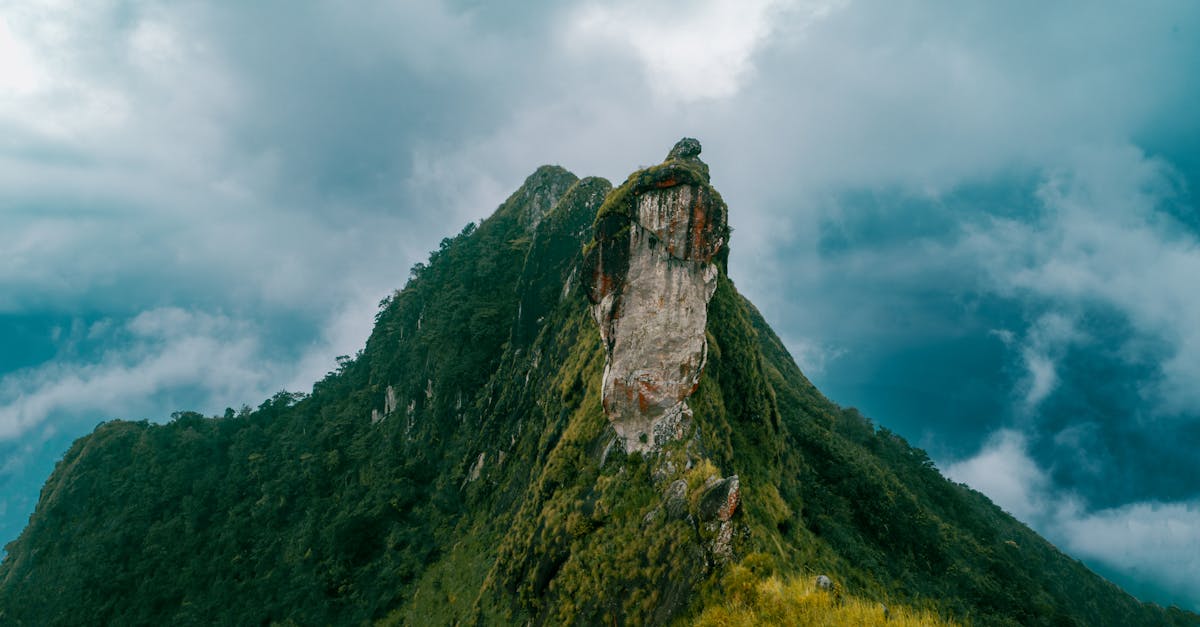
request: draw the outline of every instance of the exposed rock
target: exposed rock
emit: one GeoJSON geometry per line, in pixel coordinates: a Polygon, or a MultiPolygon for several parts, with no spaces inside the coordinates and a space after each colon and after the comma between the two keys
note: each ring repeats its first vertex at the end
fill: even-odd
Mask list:
{"type": "Polygon", "coordinates": [[[620,447],[623,440],[618,436],[614,436],[604,448],[599,460],[599,466],[603,467],[607,460],[610,454],[614,449],[614,447],[620,447]]]}
{"type": "Polygon", "coordinates": [[[576,176],[562,167],[554,165],[543,165],[527,178],[521,187],[506,201],[505,206],[514,206],[517,210],[517,218],[530,231],[534,230],[540,222],[569,187],[579,180],[576,176]]]}
{"type": "Polygon", "coordinates": [[[740,504],[740,482],[737,474],[726,478],[709,477],[699,498],[698,516],[707,531],[713,534],[710,549],[716,564],[724,564],[733,558],[733,539],[735,528],[732,518],[740,504]]]}
{"type": "Polygon", "coordinates": [[[559,300],[563,302],[567,298],[574,286],[575,281],[577,277],[578,271],[578,267],[572,267],[571,271],[563,285],[559,300]]]}
{"type": "Polygon", "coordinates": [[[679,479],[670,484],[664,492],[664,501],[645,515],[643,519],[643,524],[650,524],[665,516],[667,520],[681,520],[689,518],[687,491],[687,484],[685,480],[679,479]]]}
{"type": "Polygon", "coordinates": [[[732,542],[733,538],[734,527],[731,521],[725,520],[720,523],[710,549],[716,564],[725,564],[732,560],[733,554],[732,542]]]}
{"type": "Polygon", "coordinates": [[[673,519],[682,519],[686,517],[688,513],[687,488],[687,482],[681,479],[671,483],[667,490],[664,505],[668,518],[673,519]]]}
{"type": "Polygon", "coordinates": [[[395,411],[398,407],[398,403],[396,390],[392,385],[388,385],[385,392],[384,408],[381,412],[379,409],[372,409],[371,414],[371,423],[374,424],[381,422],[395,411]]]}
{"type": "Polygon", "coordinates": [[[834,585],[831,579],[823,574],[816,577],[816,587],[820,590],[828,591],[832,591],[834,585]]]}
{"type": "Polygon", "coordinates": [[[397,409],[398,405],[396,390],[392,385],[388,385],[386,389],[384,414],[385,416],[390,414],[397,409]]]}
{"type": "Polygon", "coordinates": [[[737,475],[733,475],[727,478],[718,480],[708,485],[700,497],[698,515],[702,521],[715,521],[726,522],[730,520],[740,504],[740,483],[737,475]]]}
{"type": "Polygon", "coordinates": [[[687,163],[701,171],[707,180],[708,175],[708,166],[699,159],[699,155],[702,149],[699,141],[693,138],[686,137],[677,142],[667,156],[667,161],[679,161],[687,163]]]}
{"type": "Polygon", "coordinates": [[[481,452],[469,472],[468,479],[469,482],[473,482],[479,478],[485,462],[486,452],[481,452]]]}
{"type": "Polygon", "coordinates": [[[652,478],[655,484],[660,484],[676,474],[676,470],[675,464],[670,460],[666,458],[652,473],[652,478]]]}
{"type": "Polygon", "coordinates": [[[667,159],[688,159],[698,157],[702,149],[700,142],[693,138],[685,137],[676,143],[668,155],[667,159]]]}
{"type": "Polygon", "coordinates": [[[588,293],[606,352],[602,394],[604,410],[629,451],[650,451],[685,435],[693,415],[686,401],[698,385],[707,357],[706,327],[708,303],[715,291],[718,271],[713,259],[725,244],[728,234],[725,204],[708,184],[707,168],[697,157],[700,143],[686,138],[673,149],[667,163],[633,174],[625,184],[609,195],[598,215],[594,242],[585,260],[585,278],[590,282],[588,293]]]}

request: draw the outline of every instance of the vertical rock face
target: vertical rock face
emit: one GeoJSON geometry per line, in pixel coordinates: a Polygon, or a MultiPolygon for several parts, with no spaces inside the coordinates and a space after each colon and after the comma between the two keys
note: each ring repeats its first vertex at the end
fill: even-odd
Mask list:
{"type": "Polygon", "coordinates": [[[687,137],[676,145],[664,163],[635,173],[607,198],[597,217],[594,243],[590,246],[585,263],[593,314],[600,328],[607,357],[603,383],[603,406],[617,433],[624,439],[627,450],[655,450],[666,442],[684,436],[692,415],[686,400],[697,388],[706,360],[707,305],[715,290],[718,270],[713,261],[728,239],[726,208],[718,193],[708,183],[708,167],[699,160],[700,143],[687,137]]]}

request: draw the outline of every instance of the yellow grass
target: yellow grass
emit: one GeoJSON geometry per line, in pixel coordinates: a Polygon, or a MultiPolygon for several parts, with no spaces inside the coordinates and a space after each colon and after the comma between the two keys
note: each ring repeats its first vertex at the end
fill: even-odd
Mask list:
{"type": "Polygon", "coordinates": [[[931,612],[891,605],[885,617],[883,604],[838,593],[816,589],[814,578],[782,580],[773,575],[739,591],[734,591],[724,603],[711,606],[700,615],[696,624],[703,627],[780,626],[929,627],[950,627],[958,624],[941,619],[931,612]]]}

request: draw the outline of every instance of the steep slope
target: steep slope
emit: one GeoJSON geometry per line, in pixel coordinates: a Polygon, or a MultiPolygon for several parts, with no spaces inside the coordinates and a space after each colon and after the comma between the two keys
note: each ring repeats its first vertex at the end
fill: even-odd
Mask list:
{"type": "Polygon", "coordinates": [[[621,187],[543,166],[487,220],[445,241],[382,306],[367,346],[303,395],[280,393],[257,408],[215,419],[182,412],[165,425],[113,421],[73,444],[50,477],[29,525],[0,565],[0,624],[514,624],[631,624],[762,619],[761,605],[780,605],[817,574],[829,574],[842,607],[909,606],[956,621],[985,625],[1196,625],[1200,616],[1140,603],[1064,555],[974,491],[944,480],[921,450],[825,398],[809,383],[761,316],[728,279],[725,207],[692,140],[678,144],[664,164],[634,173],[621,187]],[[646,326],[662,344],[651,350],[632,338],[646,326]]]}

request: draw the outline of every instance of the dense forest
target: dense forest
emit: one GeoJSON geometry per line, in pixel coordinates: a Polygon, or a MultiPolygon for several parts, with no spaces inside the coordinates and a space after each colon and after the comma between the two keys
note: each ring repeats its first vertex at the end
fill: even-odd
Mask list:
{"type": "Polygon", "coordinates": [[[815,613],[850,625],[885,619],[988,625],[1198,625],[1198,615],[1139,602],[1058,550],[975,491],[944,479],[924,452],[858,413],[829,401],[807,380],[759,312],[736,291],[723,266],[708,312],[708,365],[693,398],[696,434],[650,454],[626,453],[615,441],[599,399],[604,357],[579,274],[581,258],[604,198],[640,183],[636,172],[622,188],[546,165],[533,174],[490,218],[462,229],[412,270],[406,286],[383,301],[364,350],[345,358],[307,394],[282,392],[258,405],[210,417],[179,411],[166,423],[111,421],[73,444],[48,480],[29,524],[0,565],[0,623],[19,625],[156,624],[318,625],[323,624],[718,624],[785,623],[815,613]],[[741,485],[729,553],[719,551],[706,497],[715,481],[735,474],[741,485]],[[831,590],[811,590],[817,574],[834,582],[831,590]]]}

